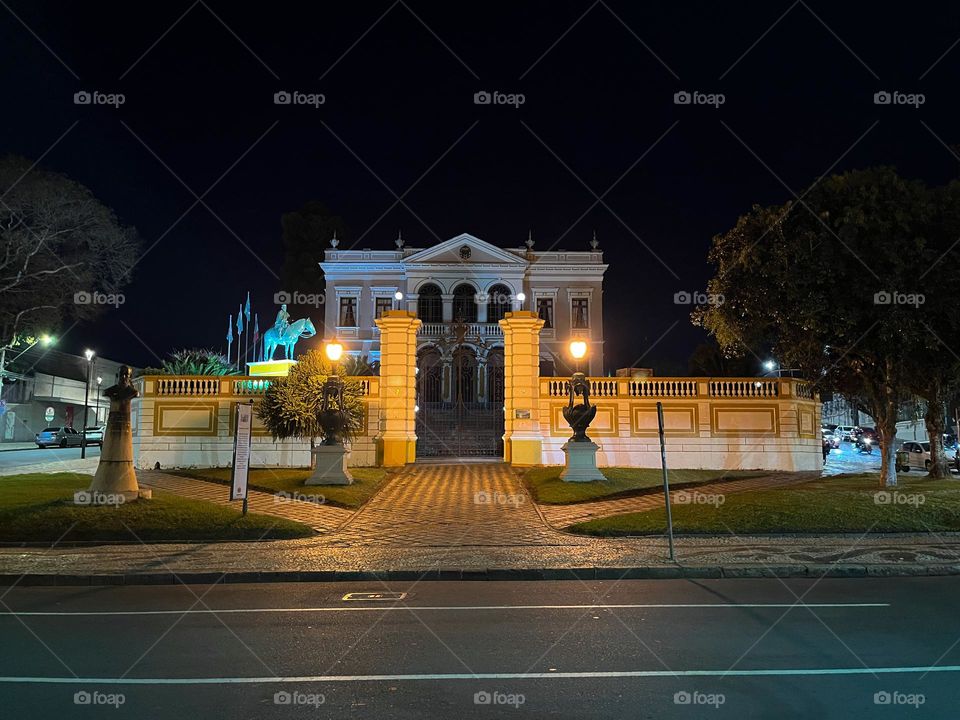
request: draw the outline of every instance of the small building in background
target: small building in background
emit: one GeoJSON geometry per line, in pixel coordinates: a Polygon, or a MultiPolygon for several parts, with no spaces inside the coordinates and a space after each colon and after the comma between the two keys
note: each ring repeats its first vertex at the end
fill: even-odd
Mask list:
{"type": "Polygon", "coordinates": [[[109,409],[109,401],[101,392],[115,383],[120,362],[94,356],[92,363],[87,419],[83,422],[84,402],[88,364],[85,357],[70,354],[37,345],[8,361],[3,379],[0,409],[0,442],[31,442],[43,428],[65,426],[77,429],[105,423],[109,409]]]}

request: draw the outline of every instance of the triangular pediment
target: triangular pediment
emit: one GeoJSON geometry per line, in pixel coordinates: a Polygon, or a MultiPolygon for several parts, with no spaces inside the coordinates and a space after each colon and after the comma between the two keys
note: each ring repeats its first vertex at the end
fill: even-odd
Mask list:
{"type": "Polygon", "coordinates": [[[406,265],[421,263],[436,264],[503,264],[523,267],[527,264],[526,260],[498,247],[467,233],[464,233],[431,247],[421,250],[403,259],[406,265]]]}

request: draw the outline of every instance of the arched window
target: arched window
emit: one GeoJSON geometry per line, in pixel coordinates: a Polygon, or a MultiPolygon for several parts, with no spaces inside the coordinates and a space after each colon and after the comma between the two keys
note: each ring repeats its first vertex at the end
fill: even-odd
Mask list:
{"type": "Polygon", "coordinates": [[[461,284],[454,289],[453,308],[453,317],[454,321],[461,321],[467,323],[475,323],[477,319],[476,290],[471,285],[465,284],[461,284]]]}
{"type": "Polygon", "coordinates": [[[502,319],[507,311],[511,310],[512,295],[509,289],[504,285],[498,284],[491,287],[488,292],[487,315],[487,322],[495,323],[502,319]]]}
{"type": "Polygon", "coordinates": [[[417,306],[417,314],[419,319],[425,323],[438,323],[442,322],[442,306],[441,289],[436,285],[431,283],[421,287],[418,293],[417,306]]]}

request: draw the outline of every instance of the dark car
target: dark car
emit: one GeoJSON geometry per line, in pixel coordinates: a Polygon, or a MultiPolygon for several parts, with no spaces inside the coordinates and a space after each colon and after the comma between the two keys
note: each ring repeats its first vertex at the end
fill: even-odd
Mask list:
{"type": "Polygon", "coordinates": [[[869,440],[874,447],[878,447],[880,438],[878,433],[875,428],[867,427],[861,427],[860,430],[859,436],[865,440],[869,440]]]}
{"type": "Polygon", "coordinates": [[[82,435],[72,427],[49,427],[36,434],[35,441],[40,449],[50,446],[68,447],[69,446],[81,446],[82,435]]]}

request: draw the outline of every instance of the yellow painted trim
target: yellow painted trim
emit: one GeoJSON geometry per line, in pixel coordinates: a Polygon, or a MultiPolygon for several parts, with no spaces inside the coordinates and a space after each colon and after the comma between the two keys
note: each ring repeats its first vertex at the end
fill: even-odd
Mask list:
{"type": "Polygon", "coordinates": [[[716,437],[781,437],[779,418],[779,404],[757,404],[751,400],[736,404],[711,404],[711,436],[716,437]],[[719,430],[719,413],[728,412],[769,413],[772,430],[753,430],[743,429],[719,430]]]}
{"type": "MultiPolygon", "coordinates": [[[[676,411],[687,411],[690,415],[690,430],[681,430],[665,427],[664,432],[665,437],[699,437],[699,406],[695,403],[677,403],[670,401],[665,401],[663,407],[665,416],[676,411]]],[[[631,403],[629,407],[630,419],[630,434],[634,437],[659,437],[659,432],[657,428],[649,430],[640,429],[638,412],[651,412],[656,416],[656,403],[631,403]]]]}
{"type": "Polygon", "coordinates": [[[217,437],[219,403],[215,400],[196,400],[190,402],[176,401],[172,402],[156,401],[154,407],[153,436],[182,436],[217,437]],[[163,414],[165,410],[196,410],[199,409],[207,409],[209,413],[207,428],[194,428],[178,429],[174,427],[165,427],[162,423],[163,414]]]}
{"type": "MultiPolygon", "coordinates": [[[[602,411],[610,411],[613,421],[611,430],[601,430],[592,426],[587,431],[588,437],[618,437],[620,426],[617,403],[599,402],[601,403],[593,403],[597,408],[597,415],[602,411]]],[[[562,409],[568,403],[552,403],[550,407],[550,435],[557,437],[569,437],[572,431],[569,427],[565,427],[560,424],[562,420],[562,409]]]]}

